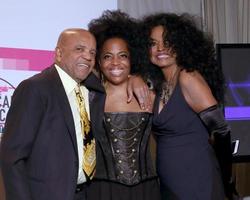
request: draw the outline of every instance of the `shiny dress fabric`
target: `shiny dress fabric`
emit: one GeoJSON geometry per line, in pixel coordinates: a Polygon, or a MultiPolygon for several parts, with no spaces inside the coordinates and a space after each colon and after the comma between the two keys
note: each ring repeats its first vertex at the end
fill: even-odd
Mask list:
{"type": "Polygon", "coordinates": [[[157,170],[160,180],[163,199],[170,200],[224,200],[224,195],[219,166],[213,150],[208,141],[208,133],[197,114],[191,109],[185,100],[178,83],[171,97],[168,102],[163,108],[160,113],[158,112],[159,102],[159,97],[157,97],[154,110],[153,129],[157,137],[157,170]]]}
{"type": "Polygon", "coordinates": [[[106,163],[105,168],[106,168],[107,178],[101,178],[101,176],[96,176],[92,182],[88,194],[88,199],[109,200],[149,200],[153,199],[160,200],[160,195],[159,186],[155,170],[153,168],[148,143],[151,130],[152,114],[144,112],[139,113],[133,112],[110,112],[108,113],[104,113],[104,125],[106,137],[107,136],[109,143],[105,145],[109,145],[111,154],[103,151],[104,160],[111,160],[106,157],[112,157],[112,163],[106,163]]]}

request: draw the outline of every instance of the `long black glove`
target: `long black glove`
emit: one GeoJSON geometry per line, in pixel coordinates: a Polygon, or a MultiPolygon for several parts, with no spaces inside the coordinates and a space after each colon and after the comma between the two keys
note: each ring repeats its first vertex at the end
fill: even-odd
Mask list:
{"type": "Polygon", "coordinates": [[[225,193],[227,197],[229,200],[233,199],[233,194],[235,190],[236,192],[232,179],[232,156],[230,128],[225,120],[222,110],[216,105],[208,108],[203,111],[200,112],[199,115],[209,132],[210,136],[214,138],[213,145],[216,154],[221,170],[225,193]]]}

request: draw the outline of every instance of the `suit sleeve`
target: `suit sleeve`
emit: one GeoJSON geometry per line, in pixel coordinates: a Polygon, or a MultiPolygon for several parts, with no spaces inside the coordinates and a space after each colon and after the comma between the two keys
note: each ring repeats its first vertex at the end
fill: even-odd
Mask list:
{"type": "Polygon", "coordinates": [[[43,105],[39,91],[38,87],[35,86],[34,82],[28,79],[24,81],[18,86],[13,95],[11,105],[7,116],[1,146],[0,144],[1,168],[5,186],[6,192],[6,198],[9,200],[30,200],[32,199],[29,187],[28,178],[28,174],[27,163],[30,155],[32,151],[32,147],[36,138],[41,120],[43,115],[43,105]]]}

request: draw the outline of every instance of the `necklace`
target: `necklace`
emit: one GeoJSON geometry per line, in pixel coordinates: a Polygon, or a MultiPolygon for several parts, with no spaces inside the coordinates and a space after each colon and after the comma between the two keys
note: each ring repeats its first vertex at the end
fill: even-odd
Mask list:
{"type": "Polygon", "coordinates": [[[177,74],[179,74],[179,68],[177,68],[174,73],[172,77],[171,77],[169,81],[167,81],[163,82],[162,87],[162,91],[160,97],[164,105],[169,101],[170,97],[171,96],[174,89],[176,80],[177,74]]]}

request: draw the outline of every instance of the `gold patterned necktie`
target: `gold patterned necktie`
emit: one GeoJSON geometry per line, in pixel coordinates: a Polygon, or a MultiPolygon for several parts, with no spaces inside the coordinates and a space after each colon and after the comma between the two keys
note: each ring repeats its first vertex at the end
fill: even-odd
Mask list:
{"type": "Polygon", "coordinates": [[[92,134],[90,130],[90,122],[86,109],[84,98],[81,91],[80,86],[81,85],[77,85],[77,88],[76,86],[75,91],[77,102],[79,109],[81,126],[83,137],[83,142],[84,146],[83,153],[83,166],[82,166],[85,173],[89,179],[92,179],[94,175],[96,163],[95,143],[95,141],[92,134]]]}

